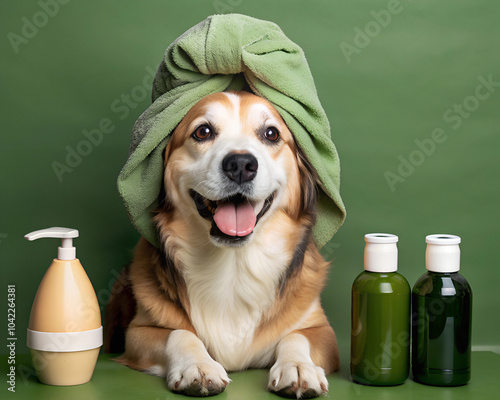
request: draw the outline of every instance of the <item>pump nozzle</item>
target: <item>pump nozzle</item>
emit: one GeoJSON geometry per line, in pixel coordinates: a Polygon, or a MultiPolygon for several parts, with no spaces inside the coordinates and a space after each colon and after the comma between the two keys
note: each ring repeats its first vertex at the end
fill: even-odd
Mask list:
{"type": "Polygon", "coordinates": [[[79,236],[78,230],[74,229],[59,227],[48,228],[39,230],[29,233],[24,236],[27,240],[31,241],[42,238],[61,238],[62,242],[61,247],[58,247],[58,259],[63,260],[72,260],[76,258],[76,249],[73,245],[73,239],[79,236]]]}

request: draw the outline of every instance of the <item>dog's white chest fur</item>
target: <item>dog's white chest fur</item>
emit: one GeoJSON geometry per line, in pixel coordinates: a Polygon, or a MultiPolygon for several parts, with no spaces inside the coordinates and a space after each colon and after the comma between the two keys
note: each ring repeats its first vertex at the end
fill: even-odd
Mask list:
{"type": "Polygon", "coordinates": [[[260,323],[262,315],[274,302],[278,283],[290,258],[287,255],[277,251],[282,246],[262,246],[256,241],[242,248],[221,249],[211,246],[194,254],[182,254],[181,259],[186,268],[184,273],[190,304],[190,317],[198,336],[203,342],[211,355],[228,370],[238,370],[253,366],[265,366],[270,360],[271,354],[255,354],[250,351],[255,331],[260,323]]]}

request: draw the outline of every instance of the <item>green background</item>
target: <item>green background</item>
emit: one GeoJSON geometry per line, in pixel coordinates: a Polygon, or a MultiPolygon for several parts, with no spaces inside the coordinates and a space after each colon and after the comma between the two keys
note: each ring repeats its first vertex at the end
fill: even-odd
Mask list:
{"type": "Polygon", "coordinates": [[[116,190],[116,178],[127,157],[131,129],[135,120],[150,103],[151,70],[156,69],[168,44],[194,24],[215,13],[237,12],[276,22],[290,38],[304,48],[323,105],[329,117],[342,168],[341,191],[349,215],[343,227],[322,252],[334,262],[323,297],[324,306],[337,333],[344,367],[348,368],[350,324],[350,286],[363,267],[364,233],[385,232],[399,235],[399,270],[412,285],[424,271],[425,234],[450,233],[462,236],[462,272],[474,290],[473,348],[500,351],[500,303],[498,295],[498,223],[500,198],[498,153],[500,146],[500,24],[500,3],[496,1],[267,1],[235,0],[203,1],[69,1],[48,13],[39,2],[0,2],[0,96],[1,130],[0,153],[0,239],[1,281],[0,296],[1,336],[7,337],[6,318],[7,284],[16,284],[18,354],[28,351],[24,344],[30,308],[37,286],[56,252],[58,240],[25,241],[22,236],[30,231],[52,226],[64,226],[79,229],[81,237],[76,240],[77,253],[93,283],[103,310],[116,275],[129,260],[138,237],[131,225],[116,190]],[[69,153],[76,150],[88,153],[58,178],[53,168],[53,162],[65,164],[69,153]],[[84,132],[105,127],[102,142],[86,148],[84,132]],[[477,88],[483,79],[495,82],[490,88],[477,88]],[[426,155],[417,143],[427,144],[426,155]],[[442,134],[430,144],[436,130],[442,134]],[[391,173],[392,187],[386,180],[391,173]]]}

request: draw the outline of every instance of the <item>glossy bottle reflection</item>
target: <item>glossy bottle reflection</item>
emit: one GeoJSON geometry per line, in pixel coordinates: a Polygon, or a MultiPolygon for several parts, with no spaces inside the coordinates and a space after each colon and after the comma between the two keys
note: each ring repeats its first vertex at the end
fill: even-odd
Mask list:
{"type": "Polygon", "coordinates": [[[373,385],[397,385],[403,383],[407,378],[409,373],[410,311],[410,287],[405,278],[396,272],[386,274],[369,272],[363,272],[357,277],[352,290],[352,323],[351,352],[352,374],[353,380],[359,383],[373,385]]]}
{"type": "Polygon", "coordinates": [[[407,378],[409,373],[410,313],[410,288],[406,279],[397,272],[397,236],[385,234],[371,234],[365,236],[366,243],[365,252],[365,271],[358,275],[352,287],[351,340],[351,373],[353,381],[367,385],[385,386],[402,384],[407,378]]]}
{"type": "Polygon", "coordinates": [[[442,273],[428,272],[419,279],[415,285],[412,293],[413,337],[413,354],[412,369],[414,378],[417,382],[440,386],[456,386],[465,384],[470,380],[471,368],[471,331],[472,291],[467,281],[458,273],[442,273]]]}
{"type": "Polygon", "coordinates": [[[426,239],[426,267],[428,272],[418,279],[412,291],[412,369],[414,380],[421,383],[438,386],[457,386],[466,384],[470,380],[471,372],[471,333],[472,291],[466,279],[458,273],[460,266],[460,237],[453,235],[428,235],[426,239]]]}

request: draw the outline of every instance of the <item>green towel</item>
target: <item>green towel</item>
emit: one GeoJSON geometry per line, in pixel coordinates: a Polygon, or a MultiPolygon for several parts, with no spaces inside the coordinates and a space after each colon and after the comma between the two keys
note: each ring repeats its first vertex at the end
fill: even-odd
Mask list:
{"type": "Polygon", "coordinates": [[[321,247],[329,241],[345,219],[345,209],[339,193],[339,160],[336,149],[331,139],[329,122],[317,96],[315,85],[302,49],[287,38],[276,24],[237,14],[211,16],[187,31],[168,47],[154,79],[152,104],[139,118],[133,128],[129,157],[118,178],[118,189],[134,226],[150,243],[158,247],[159,241],[152,217],[158,204],[163,175],[163,153],[172,131],[193,106],[206,95],[227,90],[241,90],[246,88],[271,102],[279,112],[320,178],[317,221],[313,233],[317,246],[321,247]]]}

